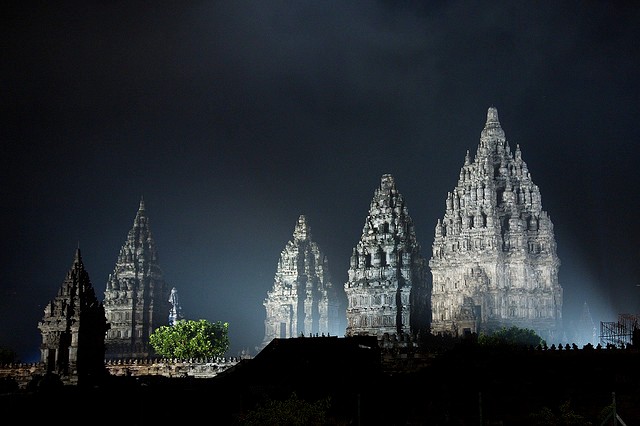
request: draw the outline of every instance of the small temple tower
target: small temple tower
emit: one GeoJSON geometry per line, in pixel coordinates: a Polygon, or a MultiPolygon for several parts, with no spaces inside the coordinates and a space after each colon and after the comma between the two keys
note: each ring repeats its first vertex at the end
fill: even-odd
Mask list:
{"type": "Polygon", "coordinates": [[[158,264],[158,258],[143,200],[141,200],[133,225],[119,253],[115,267],[108,279],[104,296],[104,306],[107,318],[111,326],[106,339],[106,359],[141,358],[152,356],[153,351],[149,344],[149,337],[157,327],[168,325],[170,310],[170,288],[164,280],[162,271],[158,264]]]}
{"type": "Polygon", "coordinates": [[[501,328],[515,326],[534,330],[545,340],[561,337],[562,303],[563,291],[558,281],[559,260],[557,255],[553,224],[547,212],[543,210],[539,188],[533,182],[519,146],[512,152],[499,121],[497,109],[490,107],[474,160],[467,152],[456,187],[447,196],[444,217],[437,221],[430,265],[433,285],[432,298],[432,332],[462,335],[468,333],[491,332],[501,328]]]}
{"type": "Polygon", "coordinates": [[[107,323],[103,306],[98,300],[82,261],[79,247],[74,256],[73,264],[55,298],[46,305],[42,321],[37,325],[42,334],[41,363],[45,364],[47,373],[57,374],[63,382],[82,385],[98,383],[107,373],[104,365],[105,335],[109,327],[107,323]]]}
{"type": "Polygon", "coordinates": [[[182,311],[182,307],[179,301],[178,292],[174,286],[171,290],[169,301],[171,305],[171,308],[169,316],[169,322],[168,320],[169,325],[173,326],[176,322],[184,319],[183,313],[182,311]]]}
{"type": "Polygon", "coordinates": [[[322,253],[317,243],[312,240],[311,230],[304,215],[300,215],[296,224],[292,239],[286,245],[282,252],[278,263],[273,286],[268,292],[263,304],[266,310],[264,341],[258,349],[262,349],[275,338],[286,338],[324,334],[336,336],[344,334],[345,325],[343,296],[332,283],[326,256],[322,253]]]}
{"type": "Polygon", "coordinates": [[[353,251],[348,272],[348,281],[344,286],[348,301],[346,336],[365,335],[381,337],[385,334],[398,335],[405,333],[415,334],[428,331],[431,316],[430,305],[431,286],[428,280],[426,260],[422,257],[413,224],[403,197],[397,190],[393,176],[389,174],[383,174],[380,186],[375,192],[360,240],[353,251]]]}
{"type": "Polygon", "coordinates": [[[589,309],[589,305],[584,300],[582,312],[577,325],[576,335],[575,333],[574,340],[580,345],[585,345],[589,343],[596,346],[599,341],[598,331],[589,309]]]}

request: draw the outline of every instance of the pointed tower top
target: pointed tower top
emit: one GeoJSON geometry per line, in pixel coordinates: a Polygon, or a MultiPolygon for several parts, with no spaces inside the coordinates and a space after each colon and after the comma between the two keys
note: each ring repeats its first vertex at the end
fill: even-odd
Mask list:
{"type": "Polygon", "coordinates": [[[146,212],[143,198],[141,197],[139,208],[134,219],[134,227],[139,226],[147,226],[146,212]]]}
{"type": "Polygon", "coordinates": [[[493,123],[498,123],[499,125],[498,113],[496,108],[491,106],[488,110],[487,115],[487,119],[486,124],[493,123]]]}
{"type": "Polygon", "coordinates": [[[393,176],[390,174],[384,174],[381,179],[381,189],[384,190],[394,189],[395,187],[395,182],[393,176]]]}
{"type": "Polygon", "coordinates": [[[295,240],[306,240],[311,239],[311,233],[309,225],[307,223],[305,215],[300,215],[293,234],[295,240]]]}
{"type": "Polygon", "coordinates": [[[501,127],[498,115],[497,109],[494,107],[489,107],[487,114],[487,118],[485,126],[481,134],[481,140],[487,142],[492,140],[494,141],[498,139],[505,140],[505,133],[501,127]]]}
{"type": "Polygon", "coordinates": [[[82,264],[82,260],[81,253],[79,246],[78,247],[76,250],[73,263],[75,264],[73,265],[80,265],[82,264]]]}

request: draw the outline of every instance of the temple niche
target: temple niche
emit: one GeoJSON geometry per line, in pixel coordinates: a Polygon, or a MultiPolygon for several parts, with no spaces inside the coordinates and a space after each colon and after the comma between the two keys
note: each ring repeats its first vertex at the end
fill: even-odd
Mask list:
{"type": "Polygon", "coordinates": [[[444,217],[437,221],[430,265],[433,283],[431,302],[433,310],[431,328],[433,334],[446,333],[456,335],[494,331],[501,328],[514,326],[531,329],[547,340],[561,337],[563,292],[558,280],[560,261],[557,255],[553,225],[548,214],[542,208],[540,190],[533,182],[519,146],[512,152],[499,121],[497,109],[488,108],[486,124],[481,133],[480,142],[473,161],[467,151],[456,187],[447,194],[444,217]]]}
{"type": "Polygon", "coordinates": [[[105,341],[106,348],[105,359],[142,358],[154,355],[153,349],[149,344],[149,337],[158,327],[168,325],[170,318],[171,302],[170,304],[171,289],[165,281],[158,260],[155,242],[152,236],[143,200],[141,200],[132,228],[128,233],[127,238],[120,251],[113,271],[109,276],[104,295],[104,306],[107,319],[111,326],[105,341]]]}
{"type": "Polygon", "coordinates": [[[376,189],[373,197],[360,240],[353,249],[348,272],[348,281],[344,286],[348,301],[346,336],[365,335],[381,337],[385,334],[394,335],[429,331],[430,309],[430,293],[431,289],[427,274],[427,263],[420,253],[420,246],[417,241],[413,221],[409,215],[403,196],[397,191],[394,178],[389,174],[384,174],[381,179],[380,187],[376,189]]]}
{"type": "Polygon", "coordinates": [[[344,335],[345,327],[344,311],[345,311],[344,295],[341,288],[336,288],[332,283],[327,259],[316,242],[312,240],[311,229],[304,214],[299,215],[293,234],[293,239],[288,242],[281,253],[274,279],[274,283],[263,302],[266,312],[264,340],[258,350],[262,349],[275,338],[286,338],[315,335],[328,335],[339,336],[344,335]]]}

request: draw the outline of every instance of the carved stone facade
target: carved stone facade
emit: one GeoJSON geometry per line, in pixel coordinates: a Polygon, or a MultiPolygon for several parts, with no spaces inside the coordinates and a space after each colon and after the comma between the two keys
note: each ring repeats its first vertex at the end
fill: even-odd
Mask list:
{"type": "Polygon", "coordinates": [[[348,281],[344,286],[348,301],[346,334],[350,336],[359,335],[366,335],[382,337],[386,333],[390,335],[409,333],[428,332],[431,314],[430,305],[431,286],[428,278],[427,263],[420,253],[420,246],[417,241],[413,221],[409,215],[403,196],[397,191],[393,175],[384,174],[380,186],[375,192],[360,240],[353,251],[348,272],[348,281]]]}
{"type": "Polygon", "coordinates": [[[263,303],[266,309],[265,330],[264,340],[258,349],[263,348],[275,338],[287,338],[320,334],[335,335],[343,335],[345,330],[343,290],[333,286],[326,256],[321,251],[317,243],[312,240],[311,230],[304,215],[300,215],[293,234],[293,239],[288,242],[282,252],[278,263],[273,285],[263,303]]]}
{"type": "Polygon", "coordinates": [[[502,327],[517,326],[534,330],[545,339],[560,337],[562,315],[563,291],[558,281],[559,259],[557,255],[553,225],[547,212],[542,209],[540,190],[533,182],[518,144],[513,154],[506,139],[495,108],[489,108],[476,155],[472,162],[468,150],[456,188],[447,194],[445,216],[437,222],[430,266],[433,280],[432,303],[432,332],[459,335],[469,332],[493,331],[502,327]]]}
{"type": "Polygon", "coordinates": [[[120,251],[114,270],[109,276],[105,292],[104,305],[107,319],[111,326],[106,339],[106,359],[129,358],[142,358],[154,355],[149,343],[149,336],[158,327],[168,325],[170,310],[170,288],[164,280],[162,271],[159,266],[155,243],[150,230],[148,218],[146,214],[143,200],[141,200],[132,228],[129,232],[126,240],[120,251]]]}
{"type": "Polygon", "coordinates": [[[80,249],[76,249],[73,264],[55,298],[45,306],[43,319],[39,322],[38,327],[42,334],[41,355],[41,362],[45,367],[47,373],[54,373],[67,383],[79,383],[97,381],[106,373],[104,366],[104,355],[105,351],[104,340],[108,327],[103,306],[97,299],[88,274],[84,268],[81,256],[80,249]]]}

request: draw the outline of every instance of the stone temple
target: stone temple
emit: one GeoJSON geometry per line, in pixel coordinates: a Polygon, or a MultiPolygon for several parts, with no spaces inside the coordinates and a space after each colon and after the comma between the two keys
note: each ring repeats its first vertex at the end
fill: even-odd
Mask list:
{"type": "Polygon", "coordinates": [[[344,286],[348,301],[346,336],[365,335],[381,337],[386,334],[397,335],[404,333],[416,334],[422,332],[428,332],[431,315],[430,306],[430,283],[428,279],[427,260],[422,257],[413,222],[410,216],[403,196],[398,192],[393,176],[385,173],[381,179],[380,187],[375,190],[368,215],[365,222],[360,240],[353,249],[348,272],[348,281],[344,286]]]}
{"type": "Polygon", "coordinates": [[[265,333],[261,347],[256,349],[262,349],[275,338],[286,338],[324,334],[336,336],[343,336],[345,328],[344,311],[344,295],[341,288],[336,288],[332,283],[327,259],[316,242],[312,240],[311,230],[305,215],[299,215],[292,238],[281,252],[272,289],[268,292],[263,304],[266,310],[265,333]]]}
{"type": "Polygon", "coordinates": [[[155,242],[152,236],[143,200],[141,200],[132,228],[128,233],[127,238],[120,251],[113,272],[109,276],[104,295],[104,307],[107,320],[111,327],[105,340],[105,359],[136,358],[143,358],[153,355],[153,350],[149,344],[149,336],[158,327],[168,325],[171,307],[170,299],[171,289],[165,281],[158,260],[155,242]]]}
{"type": "Polygon", "coordinates": [[[37,324],[42,334],[41,361],[46,367],[46,373],[54,373],[61,377],[77,383],[85,383],[97,380],[105,374],[104,361],[105,346],[104,337],[109,327],[106,321],[104,308],[97,298],[88,273],[85,269],[79,247],[76,251],[73,263],[55,297],[45,306],[43,319],[37,324]]]}
{"type": "Polygon", "coordinates": [[[431,259],[429,263],[432,275],[432,334],[447,333],[458,335],[475,332],[490,332],[500,328],[513,326],[532,329],[545,339],[561,338],[563,291],[558,281],[559,259],[557,255],[553,225],[548,214],[542,208],[540,190],[533,182],[519,146],[512,152],[506,139],[495,108],[489,108],[486,122],[474,160],[467,152],[456,187],[447,196],[444,217],[437,221],[431,259]]]}

